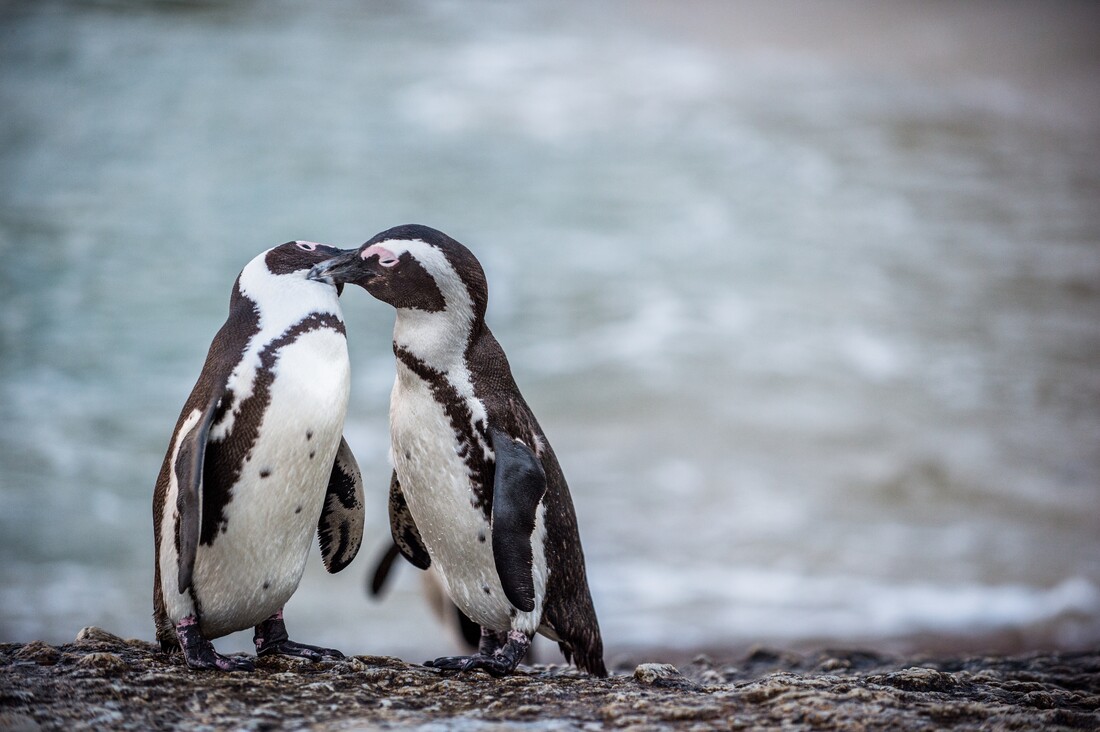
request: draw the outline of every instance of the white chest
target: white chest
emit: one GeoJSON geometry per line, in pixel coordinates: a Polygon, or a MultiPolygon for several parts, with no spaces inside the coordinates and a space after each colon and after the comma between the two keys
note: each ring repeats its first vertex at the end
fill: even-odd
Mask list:
{"type": "MultiPolygon", "coordinates": [[[[465,446],[460,444],[446,410],[434,397],[428,384],[399,363],[397,376],[391,398],[391,430],[393,463],[410,511],[450,597],[471,619],[486,627],[502,630],[514,628],[533,633],[539,626],[545,586],[545,565],[540,540],[535,552],[541,571],[536,572],[536,607],[530,614],[516,611],[504,594],[494,563],[491,528],[481,508],[475,505],[470,473],[461,455],[465,446]]],[[[541,537],[541,515],[536,533],[541,537]]]]}
{"type": "Polygon", "coordinates": [[[344,335],[329,329],[309,331],[280,350],[269,389],[269,398],[254,445],[225,508],[225,532],[217,536],[212,544],[199,546],[196,556],[193,586],[202,607],[202,630],[210,638],[254,625],[281,608],[298,586],[318,523],[336,451],[340,444],[350,387],[350,371],[344,335]]]}

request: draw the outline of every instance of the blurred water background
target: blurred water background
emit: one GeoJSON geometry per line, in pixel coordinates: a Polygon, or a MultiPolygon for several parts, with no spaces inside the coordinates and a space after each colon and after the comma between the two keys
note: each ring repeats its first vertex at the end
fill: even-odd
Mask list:
{"type": "MultiPolygon", "coordinates": [[[[490,276],[489,320],[569,476],[609,654],[738,650],[755,642],[1070,649],[1100,642],[1100,70],[1096,4],[573,2],[40,2],[0,5],[0,642],[71,639],[84,624],[151,640],[151,491],[172,427],[222,320],[235,274],[258,251],[298,237],[350,247],[399,222],[429,223],[472,247],[490,276]]],[[[346,433],[368,480],[368,535],[359,559],[341,575],[327,576],[316,557],[287,612],[292,637],[353,652],[427,658],[451,647],[424,604],[416,571],[406,565],[383,603],[368,600],[363,583],[386,540],[387,402],[393,375],[390,309],[351,289],[343,295],[355,378],[346,433]]],[[[220,641],[222,651],[249,648],[250,633],[220,641]]]]}

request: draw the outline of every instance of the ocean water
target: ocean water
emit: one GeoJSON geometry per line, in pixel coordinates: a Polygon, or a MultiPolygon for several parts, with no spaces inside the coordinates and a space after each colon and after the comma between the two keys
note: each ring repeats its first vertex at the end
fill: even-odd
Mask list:
{"type": "MultiPolygon", "coordinates": [[[[608,654],[741,648],[754,643],[893,643],[1075,648],[1100,642],[1100,99],[1098,54],[1086,31],[1098,11],[1078,4],[892,8],[838,2],[830,11],[763,4],[556,3],[43,2],[0,7],[0,641],[70,640],[84,624],[151,640],[151,491],[175,420],[222,320],[235,274],[258,251],[295,238],[352,246],[397,223],[428,223],[464,241],[482,260],[490,282],[489,320],[569,477],[608,654]]],[[[403,566],[382,602],[367,598],[364,583],[386,541],[387,429],[392,311],[351,288],[343,296],[355,377],[346,433],[368,481],[368,534],[359,558],[339,576],[326,575],[315,557],[286,613],[292,637],[349,651],[421,659],[451,651],[451,640],[425,604],[417,571],[403,566]]],[[[249,647],[245,632],[218,642],[223,651],[249,647]]]]}

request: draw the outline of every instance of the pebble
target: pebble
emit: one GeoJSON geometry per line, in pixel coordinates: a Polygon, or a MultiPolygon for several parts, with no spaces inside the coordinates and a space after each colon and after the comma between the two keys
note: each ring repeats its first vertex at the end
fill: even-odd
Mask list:
{"type": "Polygon", "coordinates": [[[652,663],[645,663],[637,666],[633,674],[635,679],[642,684],[652,685],[661,680],[681,679],[683,678],[678,669],[674,666],[670,664],[652,663]]]}
{"type": "Polygon", "coordinates": [[[380,728],[463,729],[468,730],[520,728],[535,732],[582,729],[808,729],[921,731],[955,727],[997,729],[1100,728],[1100,652],[963,659],[896,659],[840,649],[809,656],[759,650],[728,665],[703,656],[684,667],[658,662],[621,666],[606,680],[532,664],[513,676],[496,680],[484,673],[445,674],[394,659],[364,656],[329,664],[264,664],[251,673],[190,672],[179,660],[142,641],[125,641],[97,628],[85,628],[75,642],[54,647],[42,642],[0,645],[0,730],[69,729],[92,720],[99,726],[126,732],[173,728],[186,719],[189,730],[306,729],[322,732],[380,728]],[[41,666],[36,659],[56,660],[41,666]]]}
{"type": "Polygon", "coordinates": [[[94,652],[83,655],[77,659],[76,664],[79,668],[88,669],[94,669],[106,673],[115,673],[121,671],[127,667],[127,664],[121,657],[114,653],[104,652],[94,652]]]}
{"type": "Polygon", "coordinates": [[[24,714],[5,712],[0,712],[0,730],[7,732],[39,732],[41,726],[32,718],[24,714]]]}
{"type": "Polygon", "coordinates": [[[60,660],[61,656],[60,652],[54,647],[47,644],[42,641],[34,641],[25,645],[16,652],[14,656],[17,660],[22,661],[33,662],[37,664],[46,666],[55,664],[60,660]]]}

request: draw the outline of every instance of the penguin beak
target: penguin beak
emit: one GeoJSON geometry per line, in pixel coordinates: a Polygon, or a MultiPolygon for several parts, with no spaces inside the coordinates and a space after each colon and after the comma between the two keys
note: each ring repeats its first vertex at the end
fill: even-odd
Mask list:
{"type": "Polygon", "coordinates": [[[344,250],[341,254],[321,262],[313,267],[307,275],[307,279],[338,285],[363,279],[368,279],[371,273],[363,267],[358,248],[350,250],[344,250]]]}

